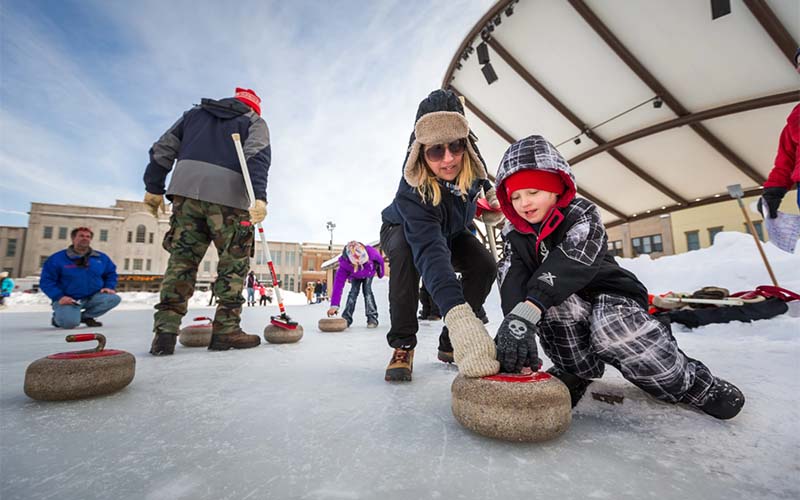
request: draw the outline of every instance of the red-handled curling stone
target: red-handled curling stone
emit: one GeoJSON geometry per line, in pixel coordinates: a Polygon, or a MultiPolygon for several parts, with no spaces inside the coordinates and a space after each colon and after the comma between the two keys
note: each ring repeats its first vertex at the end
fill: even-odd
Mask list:
{"type": "Polygon", "coordinates": [[[290,343],[298,342],[303,336],[304,331],[302,326],[298,324],[294,329],[282,328],[269,323],[264,330],[264,338],[267,342],[275,344],[290,343]]]}
{"type": "Polygon", "coordinates": [[[213,322],[211,318],[202,316],[194,318],[195,323],[181,329],[178,338],[181,345],[188,347],[208,347],[210,343],[212,334],[212,326],[213,322]]]}
{"type": "Polygon", "coordinates": [[[559,380],[546,373],[535,372],[527,375],[502,374],[480,378],[467,378],[459,373],[452,385],[452,410],[457,421],[470,430],[489,437],[511,441],[539,442],[556,438],[567,430],[571,422],[571,403],[568,388],[559,380]]]}
{"type": "Polygon", "coordinates": [[[135,372],[135,359],[132,354],[119,350],[104,350],[106,339],[101,333],[66,335],[66,342],[98,341],[97,348],[88,350],[58,353],[39,359],[28,366],[25,376],[24,391],[30,398],[47,401],[71,400],[112,393],[125,387],[133,380],[135,372]]]}
{"type": "Polygon", "coordinates": [[[339,332],[344,331],[347,327],[347,321],[343,318],[335,317],[330,318],[323,318],[319,320],[318,325],[319,330],[323,332],[339,332]]]}

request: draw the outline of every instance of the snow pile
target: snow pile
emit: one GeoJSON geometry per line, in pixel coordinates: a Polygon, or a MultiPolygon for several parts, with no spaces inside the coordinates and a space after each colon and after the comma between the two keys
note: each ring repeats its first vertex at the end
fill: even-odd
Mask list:
{"type": "MultiPolygon", "coordinates": [[[[756,286],[773,284],[753,239],[749,234],[734,232],[723,232],[716,234],[714,244],[710,247],[681,254],[663,257],[653,260],[646,254],[634,259],[617,258],[618,263],[635,274],[646,286],[651,293],[680,292],[692,292],[704,286],[720,286],[728,289],[731,293],[748,290],[754,290],[756,286]]],[[[789,254],[768,243],[761,244],[780,286],[800,293],[800,251],[795,254],[789,254]]]]}

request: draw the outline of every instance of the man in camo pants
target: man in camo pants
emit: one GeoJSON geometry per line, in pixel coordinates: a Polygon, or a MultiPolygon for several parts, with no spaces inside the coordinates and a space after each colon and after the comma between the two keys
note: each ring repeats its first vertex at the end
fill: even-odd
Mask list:
{"type": "Polygon", "coordinates": [[[150,149],[150,161],[144,176],[146,188],[145,201],[155,218],[163,205],[167,173],[174,169],[166,194],[173,204],[169,230],[164,239],[163,245],[170,255],[154,317],[154,338],[149,352],[154,355],[172,355],[182,317],[186,314],[188,301],[193,294],[198,267],[210,243],[214,243],[219,257],[216,281],[213,286],[213,293],[217,298],[217,307],[213,323],[210,351],[256,347],[260,344],[260,336],[243,333],[240,326],[243,282],[248,271],[254,245],[253,225],[262,221],[266,215],[266,186],[271,157],[268,128],[260,113],[260,100],[253,90],[237,88],[235,97],[218,100],[202,99],[201,104],[187,111],[150,149]],[[234,132],[240,134],[256,198],[255,206],[248,211],[249,202],[236,151],[231,136],[234,132]]]}

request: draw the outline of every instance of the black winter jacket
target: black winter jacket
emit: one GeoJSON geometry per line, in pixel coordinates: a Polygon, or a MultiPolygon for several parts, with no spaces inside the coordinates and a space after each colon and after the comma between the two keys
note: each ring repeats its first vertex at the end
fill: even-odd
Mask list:
{"type": "Polygon", "coordinates": [[[504,314],[508,314],[518,303],[527,299],[537,304],[542,311],[559,304],[573,294],[591,302],[593,298],[602,293],[609,293],[629,297],[647,308],[647,290],[635,275],[619,266],[612,255],[607,253],[607,237],[597,209],[593,203],[581,198],[575,198],[562,210],[564,218],[554,231],[539,242],[537,251],[537,233],[522,233],[512,229],[505,236],[504,256],[499,265],[499,274],[502,308],[504,314]]]}

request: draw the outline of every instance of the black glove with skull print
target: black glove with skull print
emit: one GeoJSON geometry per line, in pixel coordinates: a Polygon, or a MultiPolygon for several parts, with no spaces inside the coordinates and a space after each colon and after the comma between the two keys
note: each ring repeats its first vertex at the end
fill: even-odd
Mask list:
{"type": "Polygon", "coordinates": [[[536,341],[538,330],[537,324],[542,314],[538,308],[526,302],[519,302],[504,319],[499,328],[495,340],[497,351],[497,359],[500,364],[500,371],[506,373],[519,373],[526,365],[536,372],[540,364],[536,341]]]}

